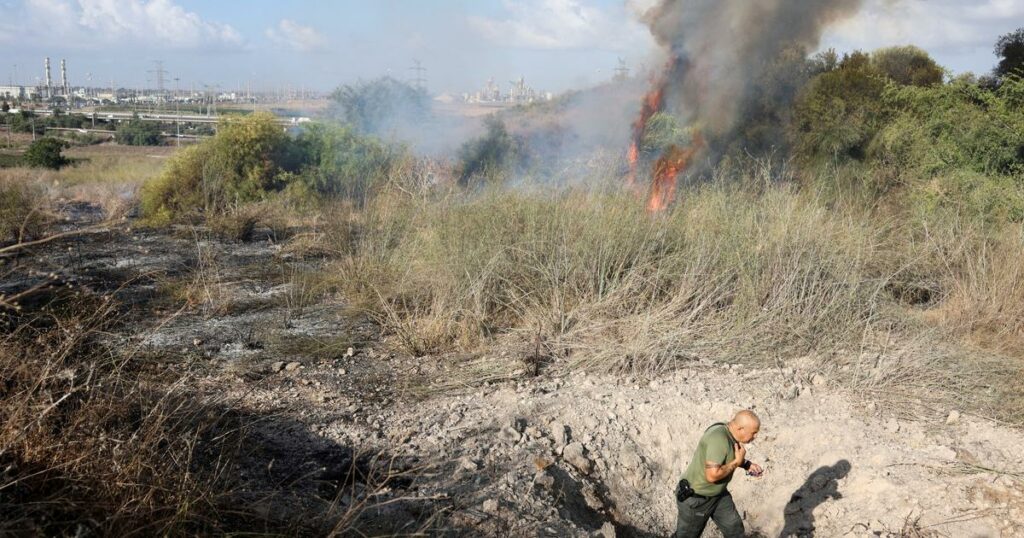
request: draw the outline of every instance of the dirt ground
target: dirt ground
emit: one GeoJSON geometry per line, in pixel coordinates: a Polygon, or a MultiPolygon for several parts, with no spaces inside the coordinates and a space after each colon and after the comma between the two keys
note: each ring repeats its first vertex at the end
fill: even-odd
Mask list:
{"type": "MultiPolygon", "coordinates": [[[[888,407],[843,390],[839,383],[814,371],[808,357],[780,357],[777,366],[755,369],[694,359],[669,375],[648,380],[565,371],[554,364],[531,368],[527,351],[513,347],[484,354],[416,358],[404,354],[340,296],[305,304],[294,270],[318,262],[293,257],[268,235],[246,243],[225,241],[183,228],[161,231],[135,229],[131,220],[39,248],[22,262],[26,269],[0,286],[0,292],[27,287],[43,277],[114,294],[129,307],[132,331],[110,337],[198,365],[205,388],[230,396],[240,410],[276,417],[257,432],[254,461],[271,462],[264,472],[304,477],[290,482],[297,491],[316,490],[363,454],[387,455],[370,461],[382,466],[400,462],[404,475],[373,494],[395,507],[381,512],[393,530],[427,525],[432,534],[514,536],[664,536],[670,534],[676,514],[671,492],[705,427],[747,407],[762,416],[762,432],[747,455],[767,469],[763,478],[735,477],[730,488],[751,534],[763,536],[912,536],[999,537],[1024,536],[1024,433],[983,418],[943,409],[946,421],[912,421],[888,407]],[[169,283],[195,278],[200,267],[204,284],[218,290],[216,304],[184,307],[162,297],[169,283]],[[497,374],[468,383],[452,383],[453,371],[498,363],[497,374]]],[[[95,208],[74,204],[62,208],[70,230],[97,220],[95,208]]]]}

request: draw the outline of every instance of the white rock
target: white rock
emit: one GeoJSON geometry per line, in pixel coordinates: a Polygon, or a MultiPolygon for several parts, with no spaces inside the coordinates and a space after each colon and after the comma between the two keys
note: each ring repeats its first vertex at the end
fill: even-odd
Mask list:
{"type": "Polygon", "coordinates": [[[562,455],[564,459],[583,474],[589,474],[592,469],[592,462],[586,455],[586,449],[580,442],[573,442],[565,446],[562,455]]]}
{"type": "Polygon", "coordinates": [[[506,426],[500,430],[499,434],[500,438],[511,443],[515,443],[521,440],[522,434],[515,429],[510,426],[506,426]]]}
{"type": "Polygon", "coordinates": [[[294,362],[290,362],[283,368],[287,371],[291,372],[297,370],[301,367],[301,363],[293,361],[294,362]]]}
{"type": "Polygon", "coordinates": [[[541,486],[546,489],[551,489],[554,487],[555,481],[554,477],[542,470],[537,472],[534,477],[534,483],[541,486]]]}
{"type": "Polygon", "coordinates": [[[562,446],[567,445],[571,439],[569,428],[565,424],[558,422],[553,422],[551,425],[552,437],[557,445],[562,446]]]}
{"type": "Polygon", "coordinates": [[[957,424],[960,420],[961,416],[960,412],[956,410],[952,410],[949,414],[946,419],[946,424],[949,425],[957,424]]]}
{"type": "Polygon", "coordinates": [[[493,499],[489,499],[484,501],[482,505],[482,509],[485,513],[494,514],[498,513],[499,504],[497,500],[493,499]]]}

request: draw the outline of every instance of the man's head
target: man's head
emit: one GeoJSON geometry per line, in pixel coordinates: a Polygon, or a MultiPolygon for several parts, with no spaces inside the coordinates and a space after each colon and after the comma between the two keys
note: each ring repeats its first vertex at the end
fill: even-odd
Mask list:
{"type": "Polygon", "coordinates": [[[742,410],[737,413],[729,423],[728,427],[732,435],[738,442],[746,444],[754,440],[759,432],[760,424],[760,420],[755,413],[749,410],[742,410]]]}

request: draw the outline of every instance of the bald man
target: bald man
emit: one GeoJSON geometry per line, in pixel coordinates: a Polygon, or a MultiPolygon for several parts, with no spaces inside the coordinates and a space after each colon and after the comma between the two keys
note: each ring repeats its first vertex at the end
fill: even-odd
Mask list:
{"type": "Polygon", "coordinates": [[[759,432],[760,420],[752,411],[744,410],[736,414],[729,423],[715,423],[705,431],[679,485],[683,495],[677,494],[678,519],[675,538],[699,538],[704,530],[709,519],[713,519],[725,538],[741,538],[744,534],[744,525],[727,487],[736,469],[743,468],[752,476],[760,476],[763,470],[759,465],[747,461],[744,445],[753,441],[759,432]]]}

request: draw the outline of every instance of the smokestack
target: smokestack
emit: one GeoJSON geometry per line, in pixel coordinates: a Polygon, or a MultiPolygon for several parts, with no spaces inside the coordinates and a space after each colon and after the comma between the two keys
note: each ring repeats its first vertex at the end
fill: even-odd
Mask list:
{"type": "Polygon", "coordinates": [[[46,57],[44,61],[45,73],[45,78],[46,94],[47,98],[51,98],[53,96],[52,89],[52,84],[50,62],[50,58],[46,57]]]}
{"type": "Polygon", "coordinates": [[[61,82],[63,94],[66,97],[70,97],[69,84],[68,86],[66,67],[66,60],[61,58],[61,82]]]}

